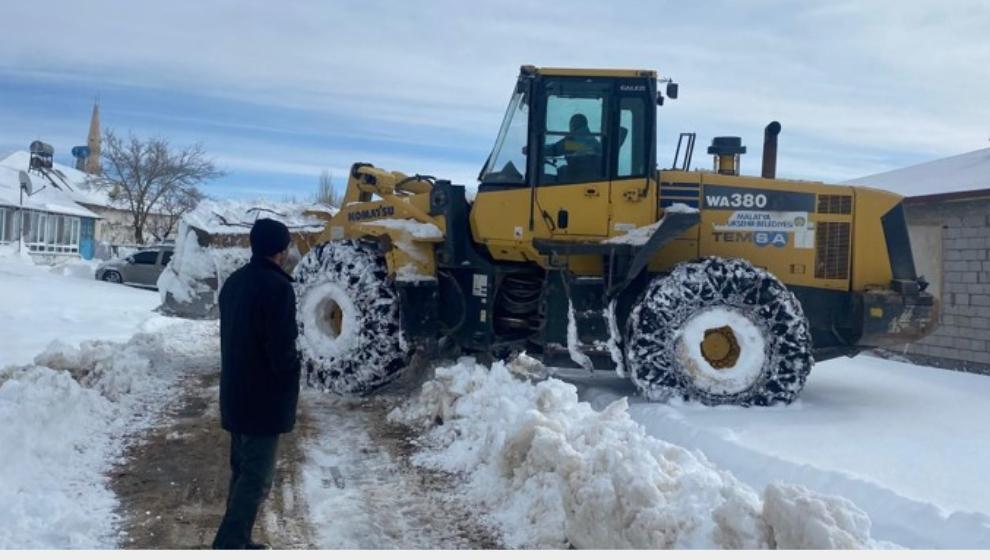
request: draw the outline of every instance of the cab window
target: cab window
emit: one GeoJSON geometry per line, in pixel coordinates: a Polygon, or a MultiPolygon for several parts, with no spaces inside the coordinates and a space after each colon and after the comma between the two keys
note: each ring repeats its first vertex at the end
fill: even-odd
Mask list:
{"type": "Polygon", "coordinates": [[[547,102],[541,134],[542,146],[540,184],[545,185],[602,181],[607,179],[605,137],[603,133],[608,127],[607,117],[610,84],[586,80],[548,80],[545,85],[547,102]]]}
{"type": "Polygon", "coordinates": [[[645,98],[639,97],[622,97],[619,104],[619,121],[616,177],[620,178],[631,177],[638,177],[646,175],[646,157],[649,151],[647,144],[649,140],[647,124],[648,113],[645,98]]]}
{"type": "Polygon", "coordinates": [[[492,152],[479,178],[482,183],[509,185],[522,185],[526,184],[527,160],[527,144],[529,117],[529,102],[525,87],[521,83],[511,98],[492,152]]]}

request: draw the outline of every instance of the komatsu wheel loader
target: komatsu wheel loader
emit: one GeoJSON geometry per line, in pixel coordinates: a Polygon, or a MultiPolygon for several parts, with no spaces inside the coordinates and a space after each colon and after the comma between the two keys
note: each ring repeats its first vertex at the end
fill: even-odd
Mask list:
{"type": "Polygon", "coordinates": [[[682,136],[674,168],[657,170],[657,109],[666,98],[677,98],[677,85],[651,71],[558,69],[523,66],[491,153],[481,171],[473,201],[462,186],[428,176],[385,171],[365,162],[352,165],[341,211],[329,221],[317,245],[296,267],[301,353],[309,381],[336,392],[364,393],[393,380],[415,351],[477,353],[506,357],[523,350],[549,364],[620,372],[651,400],[679,395],[708,404],[766,405],[796,399],[815,361],[916,340],[934,327],[937,306],[915,269],[901,197],[875,189],[774,179],[778,123],[766,127],[763,177],[740,176],[741,139],[716,137],[708,149],[715,165],[711,172],[690,169],[694,135],[682,136]],[[658,83],[666,83],[666,97],[658,91],[658,83]]]}

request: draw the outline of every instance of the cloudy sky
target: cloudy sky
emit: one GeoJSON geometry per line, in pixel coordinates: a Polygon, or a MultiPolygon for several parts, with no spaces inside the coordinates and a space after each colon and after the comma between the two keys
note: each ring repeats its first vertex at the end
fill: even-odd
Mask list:
{"type": "Polygon", "coordinates": [[[750,149],[742,171],[758,174],[762,127],[774,118],[783,124],[778,173],[793,178],[843,180],[990,146],[990,2],[958,0],[703,1],[423,1],[194,1],[146,2],[100,0],[4,3],[0,44],[0,154],[22,148],[38,137],[56,146],[56,159],[69,164],[69,148],[85,142],[91,103],[99,96],[104,126],[142,136],[161,135],[180,145],[200,141],[228,175],[206,188],[214,197],[308,197],[322,168],[342,178],[352,161],[369,161],[386,168],[444,176],[471,186],[489,151],[520,65],[646,68],[680,82],[681,98],[665,105],[660,114],[660,164],[669,165],[679,131],[695,131],[699,137],[695,163],[708,164],[702,150],[713,135],[740,135],[750,149]]]}

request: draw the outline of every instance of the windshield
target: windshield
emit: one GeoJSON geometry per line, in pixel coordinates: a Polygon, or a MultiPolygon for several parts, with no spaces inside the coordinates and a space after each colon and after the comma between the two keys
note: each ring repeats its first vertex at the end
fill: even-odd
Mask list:
{"type": "Polygon", "coordinates": [[[482,183],[515,184],[525,184],[526,180],[527,158],[526,151],[529,114],[529,101],[525,88],[521,85],[513,94],[498,134],[495,145],[486,165],[479,178],[482,183]]]}

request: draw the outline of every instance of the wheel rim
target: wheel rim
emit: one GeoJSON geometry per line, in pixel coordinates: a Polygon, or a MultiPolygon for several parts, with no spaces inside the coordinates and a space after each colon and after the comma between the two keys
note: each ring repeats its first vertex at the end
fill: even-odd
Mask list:
{"type": "Polygon", "coordinates": [[[310,345],[325,354],[338,354],[352,348],[356,340],[356,319],[357,315],[353,300],[342,287],[332,282],[314,287],[303,295],[300,307],[303,320],[304,337],[310,345]]]}
{"type": "Polygon", "coordinates": [[[732,328],[726,324],[722,326],[705,330],[703,338],[700,344],[700,350],[702,355],[711,366],[717,369],[731,368],[737,364],[741,351],[738,341],[732,328]]]}
{"type": "Polygon", "coordinates": [[[675,348],[679,362],[695,387],[710,394],[725,395],[740,393],[752,387],[762,374],[766,360],[766,339],[761,328],[741,310],[729,307],[721,306],[698,312],[685,322],[676,339],[675,348]]]}
{"type": "Polygon", "coordinates": [[[112,272],[107,272],[105,276],[105,280],[112,283],[120,283],[120,278],[118,273],[111,271],[112,272]]]}
{"type": "Polygon", "coordinates": [[[342,329],[343,321],[343,312],[340,306],[336,302],[335,300],[328,299],[326,301],[328,309],[325,311],[326,315],[326,321],[329,329],[332,333],[334,338],[338,336],[342,329]]]}

